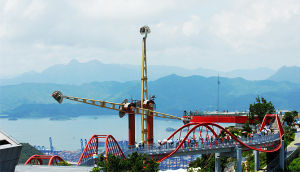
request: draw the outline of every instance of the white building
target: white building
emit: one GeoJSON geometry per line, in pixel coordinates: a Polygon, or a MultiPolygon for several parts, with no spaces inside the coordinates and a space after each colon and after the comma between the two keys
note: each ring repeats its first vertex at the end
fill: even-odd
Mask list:
{"type": "Polygon", "coordinates": [[[23,146],[16,141],[3,132],[1,130],[0,132],[0,172],[14,172],[19,159],[22,147],[23,146]]]}

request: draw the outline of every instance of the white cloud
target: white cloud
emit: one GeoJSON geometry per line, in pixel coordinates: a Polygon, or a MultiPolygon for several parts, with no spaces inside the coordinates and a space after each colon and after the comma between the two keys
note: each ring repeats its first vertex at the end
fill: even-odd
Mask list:
{"type": "Polygon", "coordinates": [[[26,32],[28,28],[31,24],[35,25],[36,23],[31,23],[32,21],[33,20],[39,18],[44,11],[46,6],[44,2],[45,1],[33,0],[32,1],[26,0],[6,0],[8,1],[4,1],[2,5],[2,10],[0,6],[0,41],[2,37],[3,38],[9,38],[17,36],[21,33],[25,31],[26,32]]]}
{"type": "Polygon", "coordinates": [[[200,26],[201,24],[200,17],[196,16],[192,16],[190,20],[184,23],[182,29],[183,33],[187,36],[198,35],[200,31],[200,26]]]}
{"type": "Polygon", "coordinates": [[[252,68],[270,65],[275,68],[285,65],[300,65],[300,34],[299,11],[300,1],[296,0],[281,1],[277,0],[247,0],[243,1],[233,0],[216,2],[205,0],[193,0],[189,1],[177,0],[168,0],[164,1],[156,0],[113,0],[53,0],[49,1],[43,0],[0,0],[0,76],[14,75],[33,70],[40,71],[56,63],[66,63],[74,58],[83,61],[98,59],[105,63],[121,63],[140,64],[141,42],[141,36],[138,31],[140,26],[149,25],[152,31],[148,38],[147,46],[149,57],[149,64],[172,65],[189,68],[205,67],[210,68],[218,67],[219,70],[229,70],[239,68],[252,68]],[[259,60],[260,64],[255,63],[259,60]]]}
{"type": "Polygon", "coordinates": [[[10,1],[6,0],[8,1],[3,1],[4,5],[3,3],[2,6],[3,4],[2,9],[3,7],[2,12],[4,14],[8,14],[12,12],[14,8],[15,9],[18,5],[18,0],[8,0],[10,1]]]}
{"type": "Polygon", "coordinates": [[[257,38],[271,31],[273,26],[273,24],[282,25],[286,24],[291,18],[295,17],[299,18],[300,13],[300,6],[299,1],[295,0],[279,1],[281,0],[251,1],[236,2],[236,6],[229,10],[224,10],[218,13],[213,16],[211,25],[210,30],[216,35],[227,42],[233,47],[238,50],[242,50],[246,48],[250,45],[257,44],[257,45],[261,44],[257,41],[257,38]]]}
{"type": "Polygon", "coordinates": [[[168,10],[171,8],[177,7],[176,2],[179,1],[166,0],[162,1],[158,0],[154,0],[150,1],[146,0],[116,0],[112,1],[104,0],[87,0],[83,1],[79,0],[70,1],[71,5],[75,7],[75,9],[79,11],[80,15],[87,16],[85,17],[92,18],[110,20],[114,19],[118,20],[123,19],[129,20],[136,19],[142,19],[149,16],[159,14],[164,10],[168,10]]]}
{"type": "Polygon", "coordinates": [[[173,24],[162,22],[159,23],[155,25],[154,26],[152,30],[154,30],[154,32],[157,32],[157,30],[160,34],[170,36],[175,36],[180,33],[180,26],[173,24]]]}
{"type": "Polygon", "coordinates": [[[46,5],[47,4],[43,4],[45,3],[39,0],[33,0],[25,9],[23,14],[25,15],[23,16],[32,20],[36,18],[42,14],[45,9],[46,5]]]}

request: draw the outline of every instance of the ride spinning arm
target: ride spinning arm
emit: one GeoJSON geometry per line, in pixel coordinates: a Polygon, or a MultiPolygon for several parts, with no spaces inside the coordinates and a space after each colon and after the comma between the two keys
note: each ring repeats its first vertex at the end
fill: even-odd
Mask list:
{"type": "Polygon", "coordinates": [[[66,99],[96,106],[108,109],[119,111],[119,115],[121,118],[127,113],[131,113],[140,114],[144,113],[144,115],[150,115],[150,112],[152,112],[153,116],[164,118],[182,120],[184,123],[186,119],[171,115],[147,109],[141,108],[139,104],[137,103],[130,103],[126,100],[121,103],[115,103],[106,101],[89,99],[76,97],[68,96],[63,95],[61,91],[56,91],[52,93],[52,97],[59,103],[61,104],[62,103],[64,98],[66,99]]]}

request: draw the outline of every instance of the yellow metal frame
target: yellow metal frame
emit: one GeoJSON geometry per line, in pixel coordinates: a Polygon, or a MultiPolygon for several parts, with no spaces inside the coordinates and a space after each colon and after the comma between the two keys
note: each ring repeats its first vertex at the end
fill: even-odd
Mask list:
{"type": "MultiPolygon", "coordinates": [[[[116,103],[105,101],[89,99],[76,97],[67,96],[63,96],[63,98],[79,102],[96,106],[108,109],[110,109],[118,111],[122,111],[122,110],[125,105],[125,104],[120,103],[116,103]]],[[[175,116],[151,110],[138,107],[136,107],[135,110],[135,114],[139,114],[143,116],[142,114],[144,113],[144,115],[154,116],[158,117],[163,118],[173,119],[182,120],[182,118],[175,116]],[[150,115],[150,112],[154,113],[152,114],[154,115],[150,115]]]]}
{"type": "MultiPolygon", "coordinates": [[[[141,109],[143,106],[144,100],[148,100],[148,96],[147,79],[147,67],[146,50],[146,40],[147,34],[146,32],[144,38],[143,36],[142,53],[142,68],[141,85],[141,109]]],[[[141,110],[141,126],[142,142],[146,144],[147,138],[147,131],[148,133],[147,126],[147,117],[145,117],[149,114],[146,114],[150,111],[147,111],[141,110]]]]}
{"type": "MultiPolygon", "coordinates": [[[[148,98],[147,75],[147,69],[146,48],[146,43],[147,33],[150,33],[150,30],[148,26],[145,26],[140,29],[141,34],[146,34],[143,38],[142,51],[142,65],[141,86],[141,99],[140,101],[141,107],[136,107],[135,110],[135,114],[140,114],[141,116],[141,126],[142,142],[146,144],[147,140],[147,116],[157,116],[155,117],[174,119],[183,120],[182,118],[163,113],[162,113],[147,109],[144,109],[143,106],[144,100],[149,100],[148,98]]],[[[95,100],[83,98],[74,97],[66,96],[62,96],[62,97],[70,100],[84,103],[104,108],[109,109],[125,112],[123,111],[125,104],[116,103],[98,100],[95,100]]]]}

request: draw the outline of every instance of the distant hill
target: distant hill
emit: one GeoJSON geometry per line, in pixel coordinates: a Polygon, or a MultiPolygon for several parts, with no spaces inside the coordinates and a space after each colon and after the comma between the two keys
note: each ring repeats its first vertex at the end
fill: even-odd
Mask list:
{"type": "Polygon", "coordinates": [[[78,84],[87,83],[95,81],[118,81],[122,82],[126,80],[135,80],[138,78],[138,74],[135,69],[129,68],[124,65],[110,64],[104,64],[96,60],[85,63],[80,63],[76,60],[72,60],[71,62],[65,65],[61,64],[52,66],[40,73],[33,72],[25,73],[19,76],[9,79],[4,79],[0,80],[1,85],[15,84],[26,83],[46,83],[69,84],[78,84]]]}
{"type": "Polygon", "coordinates": [[[28,143],[21,143],[22,145],[22,149],[21,154],[19,160],[18,164],[19,162],[19,164],[23,164],[33,155],[42,155],[42,153],[38,150],[32,146],[28,143]]]}
{"type": "Polygon", "coordinates": [[[288,66],[284,66],[278,70],[275,74],[268,78],[269,80],[278,81],[287,81],[296,83],[300,83],[300,67],[296,66],[286,67],[288,66]]]}
{"type": "Polygon", "coordinates": [[[221,73],[223,77],[231,77],[229,78],[240,77],[249,80],[264,80],[266,79],[275,73],[275,71],[269,68],[265,68],[261,67],[260,68],[252,69],[243,69],[233,70],[225,73],[221,73]]]}
{"type": "MultiPolygon", "coordinates": [[[[66,64],[60,64],[52,66],[48,68],[40,73],[34,72],[28,72],[13,78],[7,79],[0,79],[0,85],[8,85],[26,83],[44,83],[67,84],[75,84],[77,85],[85,83],[95,82],[112,81],[125,82],[134,80],[138,80],[141,76],[141,71],[140,66],[136,65],[104,64],[99,61],[95,60],[85,63],[80,63],[73,59],[70,63],[66,64]]],[[[221,72],[219,71],[201,68],[195,69],[192,70],[178,67],[156,65],[152,65],[148,67],[148,76],[149,80],[155,80],[168,75],[173,74],[184,76],[199,75],[207,77],[212,76],[216,76],[220,73],[220,76],[233,78],[236,77],[241,77],[250,80],[262,80],[267,78],[275,72],[273,70],[266,68],[249,69],[241,70],[243,69],[226,72],[221,72]]]]}
{"type": "MultiPolygon", "coordinates": [[[[125,98],[130,99],[139,99],[140,93],[140,81],[130,81],[128,82],[95,82],[79,85],[49,84],[29,83],[16,85],[0,86],[0,114],[9,115],[11,119],[24,117],[31,118],[49,117],[55,119],[79,116],[84,115],[93,115],[110,114],[114,112],[102,109],[94,106],[81,104],[64,99],[64,103],[60,105],[50,96],[53,91],[60,90],[66,95],[94,99],[116,102],[122,102],[125,98]]],[[[168,113],[176,115],[181,115],[184,110],[196,110],[200,111],[207,110],[216,110],[217,98],[217,77],[205,77],[197,76],[183,77],[176,75],[171,75],[149,82],[149,94],[157,96],[156,103],[157,111],[168,113]]],[[[240,78],[226,78],[220,77],[220,110],[238,111],[248,110],[250,103],[253,103],[258,95],[264,97],[268,100],[272,101],[277,109],[284,109],[299,110],[300,104],[298,100],[300,96],[300,85],[288,82],[279,82],[267,80],[259,81],[250,81],[240,78]]]]}

